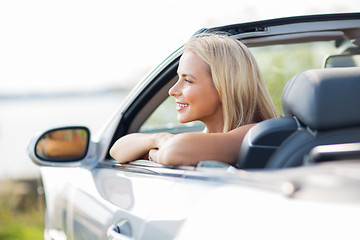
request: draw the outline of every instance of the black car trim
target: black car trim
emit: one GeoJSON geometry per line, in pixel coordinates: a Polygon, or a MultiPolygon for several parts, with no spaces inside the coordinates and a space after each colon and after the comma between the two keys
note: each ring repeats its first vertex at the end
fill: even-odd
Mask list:
{"type": "Polygon", "coordinates": [[[326,21],[339,20],[349,20],[360,19],[360,13],[348,13],[344,14],[340,13],[338,14],[325,14],[302,16],[279,18],[268,20],[264,20],[245,23],[229,25],[217,27],[206,29],[206,32],[220,31],[229,33],[231,35],[235,35],[254,32],[260,32],[265,31],[268,27],[298,23],[326,21]]]}

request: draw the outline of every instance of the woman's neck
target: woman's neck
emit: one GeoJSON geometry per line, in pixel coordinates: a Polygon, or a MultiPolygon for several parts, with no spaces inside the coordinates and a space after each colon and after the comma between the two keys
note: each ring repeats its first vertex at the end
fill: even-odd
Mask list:
{"type": "Polygon", "coordinates": [[[222,109],[221,111],[219,111],[211,117],[204,119],[201,120],[204,124],[206,127],[208,131],[208,133],[222,133],[224,129],[224,118],[222,113],[222,109]]]}
{"type": "Polygon", "coordinates": [[[222,133],[223,131],[223,125],[221,124],[208,124],[204,123],[207,129],[207,132],[210,133],[222,133]]]}

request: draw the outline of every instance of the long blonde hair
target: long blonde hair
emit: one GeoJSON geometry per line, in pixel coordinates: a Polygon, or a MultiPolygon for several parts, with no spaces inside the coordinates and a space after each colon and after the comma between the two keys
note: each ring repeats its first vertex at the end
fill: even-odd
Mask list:
{"type": "Polygon", "coordinates": [[[185,51],[191,51],[198,55],[209,66],[208,70],[212,78],[215,87],[219,95],[223,107],[224,125],[223,132],[227,132],[243,125],[254,123],[271,118],[278,117],[279,115],[273,103],[269,93],[266,87],[255,59],[247,47],[242,43],[236,39],[229,36],[217,34],[202,34],[192,37],[185,46],[185,51]]]}

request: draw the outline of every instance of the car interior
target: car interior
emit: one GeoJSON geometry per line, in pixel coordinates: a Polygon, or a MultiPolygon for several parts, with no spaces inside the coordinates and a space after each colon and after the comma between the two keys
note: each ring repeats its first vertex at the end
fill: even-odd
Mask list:
{"type": "Polygon", "coordinates": [[[309,70],[299,74],[291,79],[287,84],[283,92],[283,108],[285,117],[266,120],[253,127],[247,134],[243,142],[238,160],[237,167],[242,168],[258,168],[275,169],[300,166],[304,164],[304,156],[312,150],[315,146],[323,145],[360,142],[360,112],[356,110],[360,101],[360,96],[358,92],[360,88],[360,67],[352,67],[350,68],[340,68],[318,69],[309,70]],[[254,159],[261,159],[262,161],[254,161],[254,159]]]}

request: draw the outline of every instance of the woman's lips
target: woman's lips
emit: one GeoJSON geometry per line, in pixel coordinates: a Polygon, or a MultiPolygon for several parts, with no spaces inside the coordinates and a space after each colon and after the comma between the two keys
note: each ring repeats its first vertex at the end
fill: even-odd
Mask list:
{"type": "Polygon", "coordinates": [[[180,111],[188,107],[189,105],[189,104],[177,102],[176,105],[177,103],[177,111],[180,111]]]}

